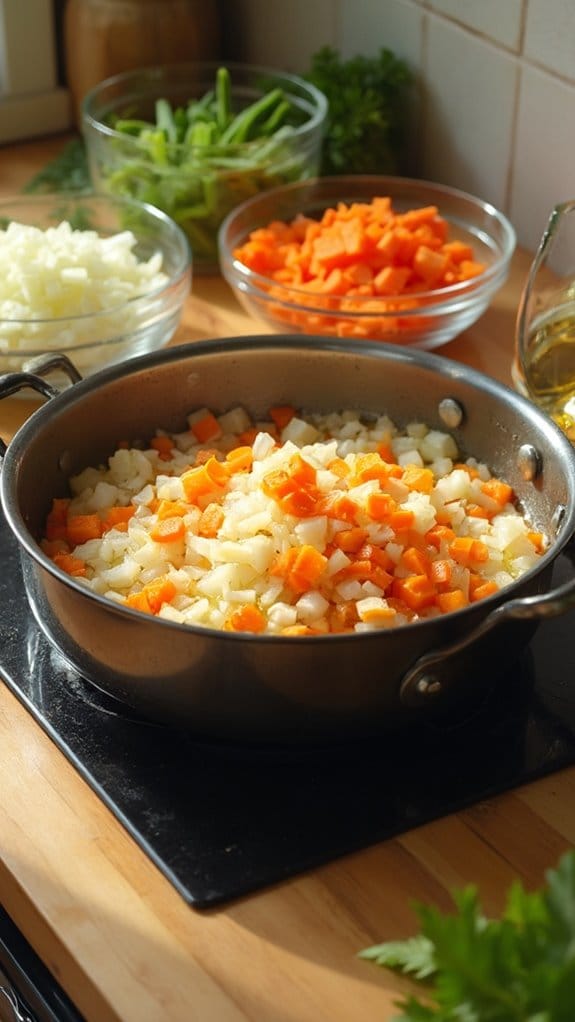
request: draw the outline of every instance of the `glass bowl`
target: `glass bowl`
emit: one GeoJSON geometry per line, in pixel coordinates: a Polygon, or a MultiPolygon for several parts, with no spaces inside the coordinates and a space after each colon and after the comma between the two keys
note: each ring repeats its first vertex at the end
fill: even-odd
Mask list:
{"type": "Polygon", "coordinates": [[[137,201],[96,194],[62,194],[16,197],[0,202],[0,373],[23,370],[29,360],[50,352],[66,352],[83,376],[134,356],[147,353],[166,345],[176,331],[191,284],[191,255],[186,237],[177,225],[161,211],[137,201]]]}
{"type": "Polygon", "coordinates": [[[237,113],[279,88],[290,105],[289,120],[273,138],[223,144],[196,143],[193,131],[186,142],[172,141],[171,129],[131,135],[114,127],[121,120],[155,122],[158,101],[166,100],[173,110],[185,111],[189,102],[198,100],[213,92],[220,64],[213,62],[160,66],[125,72],[103,81],[87,94],[82,105],[82,132],[85,140],[90,171],[95,188],[152,203],[170,215],[184,230],[192,247],[195,271],[211,272],[218,269],[217,234],[222,221],[236,205],[263,190],[318,174],[322,139],[327,112],[327,100],[318,89],[297,76],[257,66],[226,63],[231,79],[229,102],[232,110],[237,113]]]}
{"type": "MultiPolygon", "coordinates": [[[[482,314],[506,279],[516,242],[515,230],[505,216],[490,204],[456,189],[420,180],[396,177],[354,175],[322,178],[280,187],[242,203],[223,222],[219,236],[220,270],[247,311],[275,331],[359,338],[431,349],[442,346],[475,322],[482,314]],[[285,282],[286,273],[265,275],[243,262],[239,251],[254,231],[275,222],[288,223],[301,216],[320,220],[325,210],[341,204],[368,203],[375,197],[389,197],[395,214],[434,207],[447,226],[447,240],[467,245],[473,262],[484,267],[475,277],[428,290],[422,279],[415,278],[401,294],[389,290],[374,291],[378,270],[372,270],[372,281],[361,266],[362,286],[340,294],[332,286],[323,291],[303,278],[296,284],[285,282]]],[[[378,254],[379,267],[397,265],[398,254],[378,254]]]]}

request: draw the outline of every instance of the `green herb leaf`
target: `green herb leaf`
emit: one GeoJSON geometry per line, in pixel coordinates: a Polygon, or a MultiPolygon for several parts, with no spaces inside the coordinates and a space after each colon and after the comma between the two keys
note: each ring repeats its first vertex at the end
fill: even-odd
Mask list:
{"type": "Polygon", "coordinates": [[[328,122],[323,144],[321,172],[325,175],[347,173],[396,173],[402,169],[407,133],[407,103],[412,76],[405,62],[398,58],[388,49],[382,49],[376,57],[357,56],[344,61],[334,48],[327,46],[317,51],[312,58],[309,72],[305,77],[326,95],[329,105],[328,122]]]}
{"type": "Polygon", "coordinates": [[[67,143],[60,154],[50,162],[24,186],[23,191],[28,194],[39,193],[68,192],[87,192],[91,190],[91,181],[84,141],[80,138],[74,138],[67,143]]]}
{"type": "Polygon", "coordinates": [[[486,919],[481,911],[475,887],[454,893],[455,913],[445,915],[432,906],[417,904],[415,908],[421,924],[421,935],[405,941],[394,941],[360,951],[360,957],[411,976],[426,988],[425,1001],[413,996],[398,1004],[403,1012],[399,1019],[415,1022],[438,1020],[442,1022],[572,1022],[575,1017],[575,852],[569,852],[561,860],[557,869],[547,872],[545,888],[529,893],[517,881],[509,890],[505,909],[500,919],[486,919]]]}
{"type": "Polygon", "coordinates": [[[391,941],[365,949],[358,955],[379,965],[398,970],[405,974],[410,974],[419,980],[423,980],[435,974],[436,966],[433,951],[433,943],[422,934],[403,941],[391,941]]]}

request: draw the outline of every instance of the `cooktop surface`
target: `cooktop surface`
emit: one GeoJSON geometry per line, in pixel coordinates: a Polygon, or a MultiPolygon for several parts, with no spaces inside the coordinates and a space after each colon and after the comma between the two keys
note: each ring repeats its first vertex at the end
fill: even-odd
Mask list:
{"type": "MultiPolygon", "coordinates": [[[[4,522],[0,522],[0,676],[101,799],[184,898],[196,908],[206,908],[245,895],[562,768],[575,762],[575,682],[572,676],[573,614],[542,623],[528,647],[469,719],[443,724],[421,724],[382,740],[318,748],[273,750],[201,744],[190,734],[141,720],[74,672],[40,630],[30,610],[23,584],[17,543],[4,522]]],[[[556,581],[573,567],[560,557],[555,568],[556,581]]]]}

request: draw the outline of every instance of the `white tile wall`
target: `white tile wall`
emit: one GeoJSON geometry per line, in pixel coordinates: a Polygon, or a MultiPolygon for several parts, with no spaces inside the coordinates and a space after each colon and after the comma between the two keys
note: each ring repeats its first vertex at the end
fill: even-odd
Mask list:
{"type": "Polygon", "coordinates": [[[524,53],[527,58],[558,74],[563,75],[572,83],[575,78],[575,3],[571,0],[529,0],[527,10],[524,53]]]}
{"type": "Polygon", "coordinates": [[[417,161],[413,172],[471,191],[493,202],[511,217],[522,245],[534,250],[550,207],[557,201],[575,197],[575,0],[297,0],[234,0],[232,7],[237,24],[237,58],[277,64],[293,70],[306,70],[311,54],[326,42],[336,47],[346,57],[358,52],[373,53],[385,45],[405,59],[416,73],[422,103],[415,107],[412,134],[417,143],[417,161]]]}
{"type": "Polygon", "coordinates": [[[425,74],[421,171],[425,177],[458,187],[484,198],[500,208],[505,204],[508,177],[510,169],[517,73],[516,61],[508,53],[485,42],[457,26],[434,17],[430,17],[424,66],[425,74]]]}
{"type": "Polygon", "coordinates": [[[520,44],[522,17],[522,0],[430,0],[430,8],[445,15],[475,32],[491,40],[517,51],[520,44]]]}
{"type": "Polygon", "coordinates": [[[530,249],[535,249],[553,206],[558,202],[575,197],[575,100],[573,87],[538,69],[527,67],[522,71],[522,81],[509,214],[513,222],[522,225],[522,241],[530,249]]]}
{"type": "Polygon", "coordinates": [[[338,18],[337,45],[343,57],[348,58],[359,53],[370,55],[377,54],[381,48],[387,48],[406,61],[415,72],[421,65],[423,50],[423,32],[424,14],[422,9],[413,4],[407,4],[402,0],[340,0],[338,18]]]}

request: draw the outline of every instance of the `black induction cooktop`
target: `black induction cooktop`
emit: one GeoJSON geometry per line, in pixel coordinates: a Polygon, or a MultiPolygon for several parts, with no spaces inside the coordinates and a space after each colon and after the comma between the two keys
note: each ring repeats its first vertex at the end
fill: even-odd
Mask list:
{"type": "MultiPolygon", "coordinates": [[[[71,669],[38,627],[29,608],[21,576],[17,544],[4,522],[0,521],[0,675],[49,736],[187,902],[199,910],[243,896],[564,767],[575,762],[575,680],[571,669],[574,614],[543,623],[512,669],[499,680],[470,718],[410,726],[409,732],[369,742],[304,749],[270,749],[205,744],[195,740],[193,735],[144,721],[101,692],[71,669]]],[[[568,560],[559,557],[555,569],[556,581],[573,569],[568,560]]]]}

